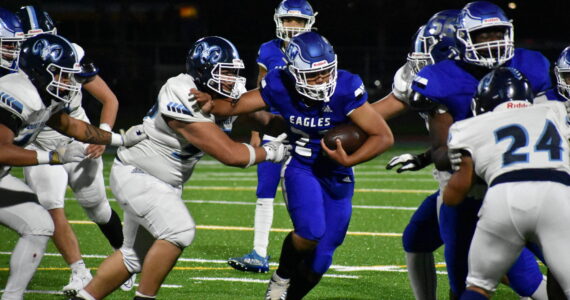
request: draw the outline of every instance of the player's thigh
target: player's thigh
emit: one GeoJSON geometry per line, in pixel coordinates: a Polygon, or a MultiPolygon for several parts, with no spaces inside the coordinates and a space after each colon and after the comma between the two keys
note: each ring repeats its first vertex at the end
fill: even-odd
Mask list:
{"type": "Polygon", "coordinates": [[[157,239],[164,239],[168,240],[184,232],[194,230],[195,223],[181,197],[181,189],[172,186],[160,180],[153,176],[143,173],[132,172],[133,167],[121,164],[114,164],[111,175],[111,187],[119,203],[125,212],[127,212],[137,219],[139,224],[143,226],[157,239]]]}
{"type": "Polygon", "coordinates": [[[7,175],[0,180],[0,195],[2,195],[2,201],[0,201],[0,222],[10,228],[22,235],[26,235],[30,234],[37,235],[52,235],[54,230],[53,223],[49,214],[38,202],[37,197],[33,191],[21,180],[10,175],[7,175]]]}
{"type": "Polygon", "coordinates": [[[538,217],[536,228],[536,232],[538,240],[544,254],[546,262],[564,290],[569,291],[570,287],[570,256],[568,252],[570,248],[570,203],[567,196],[570,195],[570,187],[561,184],[551,183],[540,191],[544,192],[548,191],[548,196],[541,199],[540,215],[538,217]]]}
{"type": "Polygon", "coordinates": [[[66,164],[66,168],[69,175],[69,184],[79,202],[82,207],[93,207],[104,201],[107,201],[103,175],[103,163],[101,158],[97,158],[95,159],[86,159],[78,163],[66,164]]]}
{"type": "Polygon", "coordinates": [[[68,175],[63,165],[37,165],[37,166],[24,167],[24,175],[27,183],[36,194],[41,205],[47,209],[64,208],[64,199],[68,181],[68,175]]]}
{"type": "Polygon", "coordinates": [[[284,196],[291,219],[296,233],[302,237],[311,240],[320,240],[324,234],[326,228],[325,211],[323,195],[323,189],[319,181],[311,171],[302,168],[292,167],[286,167],[283,183],[284,196]]]}
{"type": "Polygon", "coordinates": [[[437,199],[440,191],[437,192],[427,197],[414,213],[404,231],[402,239],[405,251],[410,252],[433,252],[443,244],[440,235],[437,209],[437,199]]]}

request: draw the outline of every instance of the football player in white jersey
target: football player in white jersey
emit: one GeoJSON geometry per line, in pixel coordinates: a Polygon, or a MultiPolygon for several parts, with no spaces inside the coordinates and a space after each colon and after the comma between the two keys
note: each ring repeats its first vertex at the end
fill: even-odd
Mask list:
{"type": "Polygon", "coordinates": [[[156,102],[142,122],[150,138],[130,148],[119,148],[110,176],[111,188],[124,212],[124,243],[122,248],[104,261],[92,281],[74,299],[102,299],[114,290],[133,273],[141,273],[139,286],[134,299],[155,299],[161,285],[182,252],[193,240],[195,232],[195,223],[182,199],[182,186],[190,177],[196,164],[206,152],[226,165],[247,167],[265,160],[279,162],[286,158],[288,149],[282,142],[284,135],[272,142],[259,147],[239,143],[230,139],[225,132],[230,129],[234,118],[218,118],[203,112],[199,107],[191,90],[200,90],[216,98],[237,98],[245,88],[245,78],[239,76],[239,72],[244,66],[234,45],[226,39],[216,36],[203,38],[195,42],[188,53],[185,73],[171,78],[163,85],[156,102]]]}
{"type": "Polygon", "coordinates": [[[46,124],[64,134],[86,143],[120,145],[133,145],[146,137],[141,125],[131,128],[126,134],[122,135],[101,130],[85,122],[72,118],[64,110],[65,106],[79,91],[81,86],[75,79],[73,75],[81,71],[78,54],[71,43],[59,36],[42,34],[27,40],[22,44],[19,60],[19,72],[0,77],[0,150],[0,192],[3,196],[0,208],[0,222],[14,230],[21,236],[11,258],[11,273],[2,299],[22,299],[24,290],[34,273],[43,255],[46,244],[54,229],[52,221],[45,209],[38,204],[37,197],[30,187],[9,173],[10,166],[25,166],[41,164],[58,164],[81,161],[85,158],[84,147],[74,143],[58,146],[56,150],[48,151],[23,149],[32,142],[46,124]]]}
{"type": "Polygon", "coordinates": [[[527,242],[537,243],[541,248],[552,272],[558,280],[566,295],[570,299],[570,257],[567,253],[570,246],[570,204],[567,199],[570,192],[570,147],[568,141],[570,137],[570,128],[564,104],[555,100],[531,106],[534,97],[528,81],[521,72],[513,68],[501,67],[486,75],[479,83],[472,105],[472,110],[475,117],[454,123],[450,129],[448,145],[451,159],[455,171],[443,193],[443,201],[449,205],[456,205],[463,200],[477,177],[482,178],[489,186],[480,213],[476,231],[469,251],[469,273],[467,279],[467,289],[460,299],[486,299],[491,296],[501,278],[513,264],[527,242]]]}
{"type": "MultiPolygon", "coordinates": [[[[55,227],[53,241],[65,261],[71,268],[71,274],[69,283],[63,287],[63,292],[69,296],[74,295],[90,281],[92,277],[90,272],[82,259],[78,240],[65,215],[64,206],[65,191],[68,184],[74,192],[79,203],[84,209],[91,220],[96,223],[107,238],[114,249],[120,248],[123,242],[122,227],[119,216],[111,208],[107,199],[103,176],[103,163],[100,157],[105,149],[105,145],[85,145],[88,158],[81,162],[55,166],[45,165],[23,168],[27,184],[37,193],[40,204],[46,208],[52,217],[55,227]]],[[[82,83],[82,87],[102,103],[100,122],[99,128],[110,132],[114,124],[119,105],[117,98],[104,81],[98,74],[98,68],[85,56],[82,48],[76,44],[73,44],[79,54],[82,72],[75,75],[76,79],[82,83]]],[[[33,6],[24,6],[18,12],[26,36],[31,37],[41,33],[48,33],[55,34],[57,30],[47,12],[41,10],[33,6]]],[[[45,127],[27,149],[54,150],[60,143],[71,142],[71,139],[60,134],[49,127],[45,127]]],[[[84,110],[81,106],[82,94],[78,93],[66,109],[72,117],[89,122],[84,110]]],[[[128,280],[121,288],[127,290],[132,289],[132,280],[128,280]]]]}

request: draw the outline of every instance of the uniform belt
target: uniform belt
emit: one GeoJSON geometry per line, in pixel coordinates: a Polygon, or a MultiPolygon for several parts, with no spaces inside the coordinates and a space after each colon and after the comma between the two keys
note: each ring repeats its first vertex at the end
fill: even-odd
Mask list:
{"type": "Polygon", "coordinates": [[[550,169],[524,169],[522,170],[517,170],[502,174],[495,178],[491,183],[489,187],[499,184],[509,182],[534,181],[544,181],[557,182],[565,185],[570,186],[570,174],[567,172],[558,170],[550,169]]]}

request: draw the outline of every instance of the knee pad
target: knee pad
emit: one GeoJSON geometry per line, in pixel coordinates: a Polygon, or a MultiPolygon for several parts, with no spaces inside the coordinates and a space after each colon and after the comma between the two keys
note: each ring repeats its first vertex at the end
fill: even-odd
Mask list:
{"type": "Polygon", "coordinates": [[[106,201],[101,201],[97,204],[93,206],[87,207],[83,207],[86,213],[91,220],[97,224],[105,224],[110,221],[109,220],[111,216],[111,208],[108,202],[105,200],[106,201]]]}
{"type": "Polygon", "coordinates": [[[130,248],[122,247],[121,246],[120,250],[123,256],[123,262],[128,271],[132,274],[136,273],[140,273],[142,269],[142,262],[136,254],[134,250],[130,248]]]}
{"type": "Polygon", "coordinates": [[[171,234],[162,238],[159,238],[167,241],[177,246],[182,249],[185,248],[191,244],[194,238],[195,234],[195,226],[183,231],[174,233],[171,234]]]}

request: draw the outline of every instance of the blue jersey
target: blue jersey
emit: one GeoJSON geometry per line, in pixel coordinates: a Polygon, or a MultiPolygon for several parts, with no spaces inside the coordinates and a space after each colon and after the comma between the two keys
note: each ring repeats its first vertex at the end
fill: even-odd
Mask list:
{"type": "Polygon", "coordinates": [[[325,132],[335,126],[349,121],[348,115],[355,109],[363,105],[367,100],[367,95],[362,81],[360,77],[343,70],[338,71],[337,83],[335,91],[329,102],[319,101],[310,107],[303,103],[302,96],[295,90],[295,81],[289,71],[281,69],[273,69],[267,73],[261,84],[260,92],[264,101],[280,113],[289,125],[288,138],[293,148],[293,158],[303,164],[317,167],[318,169],[351,174],[351,168],[343,167],[324,155],[320,143],[325,132]]]}
{"type": "Polygon", "coordinates": [[[551,101],[555,101],[566,102],[567,100],[567,99],[560,95],[560,94],[557,89],[554,88],[552,89],[547,90],[545,95],[547,100],[551,101]]]}
{"type": "MultiPolygon", "coordinates": [[[[472,99],[476,91],[479,80],[462,67],[463,62],[459,62],[454,60],[444,60],[444,61],[424,67],[417,75],[412,84],[412,89],[433,101],[446,107],[453,118],[455,122],[471,117],[472,115],[470,108],[472,99]]],[[[515,68],[522,72],[528,79],[536,96],[552,87],[549,74],[550,65],[547,59],[539,52],[519,48],[515,50],[514,57],[503,65],[504,66],[515,68]]]]}
{"type": "Polygon", "coordinates": [[[285,55],[282,49],[282,40],[278,39],[274,39],[261,45],[259,49],[258,54],[257,63],[268,71],[277,68],[284,68],[287,64],[287,60],[285,55]]]}

